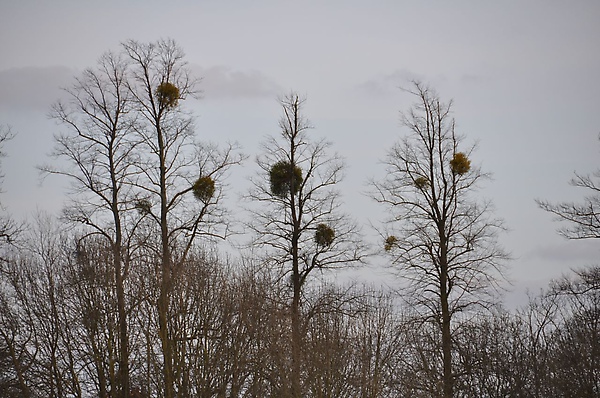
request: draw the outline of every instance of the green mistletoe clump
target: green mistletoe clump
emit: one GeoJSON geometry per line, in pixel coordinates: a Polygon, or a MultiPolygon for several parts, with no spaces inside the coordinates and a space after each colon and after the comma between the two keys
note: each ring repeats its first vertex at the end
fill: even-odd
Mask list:
{"type": "Polygon", "coordinates": [[[273,165],[270,171],[270,184],[271,192],[276,196],[283,198],[287,197],[289,194],[296,195],[299,191],[303,181],[302,172],[300,168],[285,161],[280,161],[273,165]]]}

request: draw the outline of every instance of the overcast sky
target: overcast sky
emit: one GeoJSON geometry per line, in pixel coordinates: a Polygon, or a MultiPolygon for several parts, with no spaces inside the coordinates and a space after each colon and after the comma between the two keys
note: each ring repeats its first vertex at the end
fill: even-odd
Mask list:
{"type": "Polygon", "coordinates": [[[529,288],[535,291],[570,269],[597,263],[600,252],[597,242],[565,241],[554,233],[558,225],[535,205],[535,197],[556,201],[582,198],[585,193],[567,185],[575,170],[585,174],[600,167],[600,1],[586,1],[350,1],[132,1],[0,0],[0,124],[11,125],[17,137],[6,145],[2,204],[17,217],[29,217],[37,209],[58,212],[65,190],[58,180],[40,181],[35,166],[45,162],[58,127],[46,117],[51,103],[61,96],[60,89],[85,68],[94,66],[99,56],[107,50],[119,50],[120,43],[128,39],[148,42],[171,37],[184,49],[191,67],[203,78],[204,99],[193,105],[198,117],[196,124],[199,137],[216,142],[238,141],[251,158],[246,168],[233,171],[235,178],[245,178],[258,149],[256,144],[267,134],[277,134],[279,110],[276,98],[294,89],[307,97],[306,115],[315,127],[315,137],[326,137],[349,163],[343,188],[345,207],[362,223],[378,223],[382,210],[364,195],[367,179],[383,177],[381,161],[389,147],[405,133],[399,123],[398,111],[408,109],[413,99],[397,88],[416,78],[433,86],[444,100],[453,99],[458,131],[480,146],[473,160],[495,176],[479,193],[495,202],[496,214],[504,219],[510,231],[501,240],[515,259],[508,265],[514,284],[513,300],[529,288]]]}

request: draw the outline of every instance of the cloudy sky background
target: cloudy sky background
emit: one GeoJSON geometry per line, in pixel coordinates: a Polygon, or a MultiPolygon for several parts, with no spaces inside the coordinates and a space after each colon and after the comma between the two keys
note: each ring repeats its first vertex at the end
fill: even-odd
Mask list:
{"type": "Polygon", "coordinates": [[[382,178],[385,151],[406,132],[399,124],[398,111],[407,109],[414,99],[397,88],[416,78],[433,86],[444,100],[453,99],[458,131],[480,144],[473,160],[494,175],[480,194],[495,201],[496,214],[504,219],[509,230],[501,242],[514,255],[508,272],[515,285],[508,302],[521,300],[527,288],[536,291],[570,269],[598,263],[600,248],[593,242],[563,240],[554,232],[558,226],[549,215],[538,209],[533,199],[578,200],[586,193],[567,185],[574,172],[589,173],[600,167],[600,1],[582,1],[392,1],[169,1],[140,0],[68,1],[0,0],[0,124],[11,126],[17,137],[6,145],[2,205],[19,218],[30,217],[37,210],[59,212],[66,186],[56,178],[41,182],[35,166],[47,162],[58,127],[46,117],[51,103],[62,96],[60,89],[85,68],[94,66],[99,56],[107,50],[119,50],[120,43],[130,38],[144,42],[171,37],[185,50],[190,67],[202,77],[203,100],[189,104],[197,114],[197,134],[203,139],[216,142],[238,141],[250,157],[245,167],[233,171],[230,197],[235,198],[249,173],[260,141],[266,134],[276,134],[280,110],[276,98],[294,89],[308,98],[305,113],[315,127],[313,135],[331,140],[334,149],[347,160],[346,178],[342,186],[346,210],[365,225],[365,235],[374,235],[366,224],[379,222],[382,210],[364,195],[368,178],[382,178]]]}

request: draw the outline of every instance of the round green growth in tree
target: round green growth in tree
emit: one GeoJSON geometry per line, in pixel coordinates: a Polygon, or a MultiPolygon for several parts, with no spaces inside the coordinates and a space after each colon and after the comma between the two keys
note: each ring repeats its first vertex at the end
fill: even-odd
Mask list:
{"type": "Polygon", "coordinates": [[[180,93],[178,88],[174,84],[167,82],[163,82],[157,87],[156,94],[158,98],[161,105],[165,107],[170,108],[177,106],[179,98],[180,93]]]}
{"type": "Polygon", "coordinates": [[[470,169],[471,162],[470,161],[465,154],[461,152],[455,153],[453,158],[450,162],[451,169],[454,174],[462,175],[468,172],[470,169]]]}
{"type": "Polygon", "coordinates": [[[429,184],[429,182],[427,178],[425,177],[419,176],[421,177],[417,177],[414,182],[416,187],[420,189],[422,189],[426,188],[429,184]]]}
{"type": "Polygon", "coordinates": [[[193,184],[192,189],[194,196],[199,200],[206,203],[213,197],[215,189],[215,185],[213,179],[208,176],[204,176],[206,177],[201,177],[193,184]]]}
{"type": "Polygon", "coordinates": [[[151,206],[152,206],[150,201],[146,199],[140,199],[135,202],[134,206],[142,216],[149,214],[151,211],[151,206]]]}
{"type": "Polygon", "coordinates": [[[393,249],[397,242],[397,238],[395,236],[391,235],[386,238],[384,245],[384,249],[387,253],[388,252],[393,249]]]}
{"type": "Polygon", "coordinates": [[[303,180],[301,168],[294,166],[289,162],[281,161],[273,165],[270,171],[270,187],[273,194],[279,197],[286,197],[290,192],[294,195],[298,193],[303,180]]]}
{"type": "Polygon", "coordinates": [[[327,225],[322,223],[317,226],[315,233],[315,241],[317,245],[323,247],[327,247],[329,246],[334,242],[335,234],[334,230],[327,225]]]}

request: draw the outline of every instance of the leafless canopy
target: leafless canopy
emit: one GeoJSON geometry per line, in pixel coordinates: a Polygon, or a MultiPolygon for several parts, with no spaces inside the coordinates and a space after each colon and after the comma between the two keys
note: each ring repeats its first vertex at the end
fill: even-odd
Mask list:
{"type": "Polygon", "coordinates": [[[375,189],[374,198],[389,209],[391,216],[387,221],[386,247],[391,255],[392,265],[399,275],[410,280],[417,300],[431,311],[431,315],[439,314],[440,287],[445,277],[451,313],[459,312],[474,304],[483,304],[481,293],[492,287],[496,286],[507,255],[497,243],[497,234],[504,229],[501,220],[493,217],[491,203],[474,197],[480,182],[488,177],[479,167],[470,163],[467,172],[459,173],[452,169],[452,161],[456,159],[458,154],[470,159],[476,146],[465,146],[463,137],[455,133],[455,123],[451,116],[452,102],[442,103],[435,91],[415,81],[411,94],[417,96],[417,102],[409,111],[401,114],[402,125],[410,131],[389,152],[385,161],[388,178],[374,184],[375,189]]]}
{"type": "Polygon", "coordinates": [[[583,175],[576,173],[574,177],[570,180],[570,185],[584,189],[587,193],[582,203],[568,202],[563,202],[554,204],[545,200],[535,200],[540,208],[555,215],[557,221],[565,221],[568,225],[559,229],[559,233],[563,236],[569,239],[587,239],[600,238],[600,169],[589,175],[583,175]]]}
{"type": "Polygon", "coordinates": [[[347,266],[360,261],[364,255],[364,248],[360,242],[356,225],[340,210],[340,196],[335,186],[341,181],[344,164],[341,158],[336,154],[328,154],[331,144],[323,140],[312,140],[309,134],[311,126],[302,113],[304,99],[293,93],[280,100],[283,115],[279,123],[281,135],[268,137],[263,146],[263,154],[256,159],[262,172],[257,178],[253,179],[254,187],[247,198],[254,203],[250,205],[253,221],[248,225],[254,233],[253,245],[275,249],[269,253],[273,263],[282,268],[287,273],[292,271],[285,265],[293,262],[295,247],[297,250],[296,259],[299,263],[302,284],[312,269],[333,268],[347,266]],[[301,177],[290,175],[292,184],[298,182],[299,186],[287,186],[288,193],[273,191],[273,185],[269,178],[274,168],[281,164],[292,164],[301,177]],[[320,244],[315,237],[319,229],[327,228],[334,235],[326,245],[320,244]]]}
{"type": "Polygon", "coordinates": [[[384,249],[391,255],[391,265],[400,276],[410,281],[410,296],[423,311],[425,318],[432,320],[441,327],[443,373],[442,380],[444,397],[451,398],[453,394],[454,375],[452,371],[452,320],[456,314],[476,305],[486,306],[491,303],[486,297],[492,288],[497,286],[498,279],[502,274],[502,265],[507,256],[497,242],[497,234],[502,228],[501,222],[492,216],[490,204],[474,197],[478,183],[487,176],[470,160],[474,147],[464,146],[462,137],[456,134],[454,120],[450,117],[452,103],[442,103],[435,91],[415,81],[411,92],[418,100],[407,113],[402,113],[402,123],[410,131],[389,152],[385,162],[387,166],[387,178],[374,184],[374,199],[389,209],[391,216],[387,221],[392,231],[385,239],[384,249]]]}

